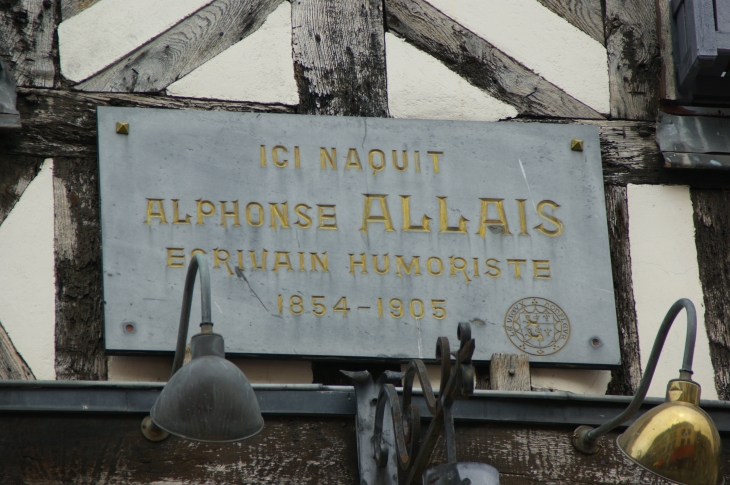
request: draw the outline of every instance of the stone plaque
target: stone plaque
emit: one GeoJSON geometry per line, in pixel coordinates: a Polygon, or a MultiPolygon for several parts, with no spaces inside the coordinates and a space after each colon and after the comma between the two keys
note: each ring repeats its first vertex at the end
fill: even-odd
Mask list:
{"type": "MultiPolygon", "coordinates": [[[[619,350],[597,127],[572,124],[458,122],[142,109],[99,107],[98,116],[106,344],[110,352],[174,351],[186,269],[194,252],[204,253],[211,268],[214,329],[225,337],[228,353],[332,358],[433,359],[436,337],[453,335],[458,321],[470,321],[476,344],[475,360],[488,360],[494,352],[526,353],[534,363],[604,367],[619,364],[619,350]],[[117,122],[129,124],[117,133],[117,122]]],[[[196,332],[200,312],[197,287],[190,332],[196,332]]]]}

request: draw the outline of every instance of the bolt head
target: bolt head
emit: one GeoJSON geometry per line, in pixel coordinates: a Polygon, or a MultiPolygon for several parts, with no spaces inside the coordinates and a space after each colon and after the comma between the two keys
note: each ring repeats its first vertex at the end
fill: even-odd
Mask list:
{"type": "Polygon", "coordinates": [[[583,151],[583,140],[576,139],[572,139],[571,142],[571,150],[576,151],[583,151]]]}
{"type": "Polygon", "coordinates": [[[116,133],[119,134],[128,135],[129,133],[129,123],[127,122],[117,122],[116,125],[116,133]]]}

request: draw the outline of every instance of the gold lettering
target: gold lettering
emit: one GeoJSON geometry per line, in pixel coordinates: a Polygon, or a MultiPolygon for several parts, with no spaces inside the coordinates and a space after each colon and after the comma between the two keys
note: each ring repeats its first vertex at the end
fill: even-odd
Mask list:
{"type": "Polygon", "coordinates": [[[374,269],[377,274],[387,274],[389,271],[389,255],[386,253],[384,256],[384,265],[385,267],[382,271],[379,267],[378,262],[378,255],[376,254],[372,256],[374,269]]]}
{"type": "Polygon", "coordinates": [[[413,256],[411,261],[409,265],[406,265],[401,255],[396,255],[396,272],[397,276],[402,278],[402,274],[401,269],[405,274],[409,275],[413,272],[414,276],[416,275],[421,276],[420,267],[420,260],[419,256],[413,256]]]}
{"type": "Polygon", "coordinates": [[[300,168],[300,150],[299,146],[295,146],[294,149],[295,164],[295,168],[300,168]]]}
{"type": "Polygon", "coordinates": [[[331,150],[331,155],[326,148],[322,147],[320,149],[320,159],[321,169],[326,170],[327,168],[327,164],[328,162],[331,169],[336,169],[336,148],[333,147],[331,150]]]}
{"type": "Polygon", "coordinates": [[[289,257],[289,252],[283,252],[275,251],[275,263],[273,271],[277,274],[279,267],[286,267],[288,271],[294,271],[291,264],[289,257]]]}
{"type": "Polygon", "coordinates": [[[419,151],[415,151],[414,154],[414,161],[416,172],[416,173],[420,173],[421,172],[420,159],[420,155],[419,151]]]}
{"type": "Polygon", "coordinates": [[[179,199],[172,199],[173,213],[173,224],[191,224],[190,220],[191,216],[188,214],[185,215],[184,219],[180,219],[179,214],[179,199]]]}
{"type": "Polygon", "coordinates": [[[502,235],[511,235],[504,210],[503,203],[503,199],[485,198],[480,198],[481,202],[480,221],[478,233],[481,237],[485,238],[487,226],[502,226],[502,235]],[[498,219],[489,219],[488,216],[490,203],[491,204],[495,205],[497,212],[498,219]]]}
{"type": "Polygon", "coordinates": [[[378,171],[384,170],[385,166],[385,156],[383,151],[377,149],[369,150],[368,159],[369,165],[373,172],[373,176],[376,176],[378,171]],[[374,155],[378,154],[380,158],[380,164],[375,166],[374,159],[374,155]]]}
{"type": "Polygon", "coordinates": [[[226,222],[226,217],[232,217],[234,222],[233,221],[233,226],[240,226],[239,207],[238,200],[232,202],[233,207],[233,211],[228,211],[226,207],[227,201],[220,201],[221,207],[221,224],[223,227],[227,227],[226,222]]]}
{"type": "Polygon", "coordinates": [[[471,281],[468,276],[466,270],[466,266],[467,266],[465,258],[450,256],[450,276],[456,276],[455,271],[461,271],[467,284],[471,281]],[[456,264],[458,261],[460,264],[458,267],[456,264]]]}
{"type": "Polygon", "coordinates": [[[350,274],[355,274],[354,268],[358,265],[361,269],[361,274],[367,274],[365,253],[361,253],[359,262],[354,260],[354,254],[349,254],[350,262],[350,274]]]}
{"type": "Polygon", "coordinates": [[[246,218],[248,224],[254,227],[259,227],[263,225],[264,221],[264,215],[263,208],[260,203],[252,202],[247,204],[245,212],[246,218]],[[257,220],[254,222],[252,217],[251,208],[256,208],[258,212],[257,220]]]}
{"type": "Polygon", "coordinates": [[[427,151],[427,155],[431,156],[434,167],[434,172],[435,174],[439,173],[439,155],[443,155],[443,152],[439,151],[438,152],[434,151],[427,151]]]}
{"type": "Polygon", "coordinates": [[[501,274],[501,269],[495,265],[501,261],[491,258],[486,261],[486,265],[489,269],[486,273],[489,277],[494,278],[498,278],[501,274]]]}
{"type": "Polygon", "coordinates": [[[545,220],[555,225],[555,229],[547,230],[542,223],[534,228],[547,236],[556,237],[563,233],[564,227],[563,222],[552,215],[546,214],[543,210],[546,205],[554,210],[561,206],[550,200],[543,200],[537,204],[537,211],[539,216],[545,220]]]}
{"type": "Polygon", "coordinates": [[[319,222],[318,229],[327,230],[337,230],[338,228],[336,221],[335,205],[318,204],[318,220],[319,222]],[[325,210],[331,210],[333,213],[325,213],[325,210]]]}
{"type": "Polygon", "coordinates": [[[288,153],[288,150],[284,146],[278,145],[272,148],[272,160],[274,164],[278,167],[283,167],[287,166],[288,162],[286,159],[279,161],[279,155],[278,151],[280,150],[284,152],[284,153],[288,153]]]}
{"type": "Polygon", "coordinates": [[[299,258],[299,270],[300,272],[304,272],[306,271],[304,265],[305,265],[304,261],[304,257],[305,253],[303,252],[298,252],[299,258]]]}
{"type": "Polygon", "coordinates": [[[147,206],[146,219],[146,224],[151,226],[151,218],[160,218],[160,224],[167,224],[164,210],[163,201],[165,199],[146,199],[148,202],[147,206]],[[158,207],[155,211],[155,204],[158,207]]]}
{"type": "Polygon", "coordinates": [[[265,145],[260,145],[260,155],[261,167],[265,167],[266,165],[266,149],[265,145]]]}
{"type": "Polygon", "coordinates": [[[191,251],[191,258],[195,256],[197,254],[201,254],[203,255],[208,254],[205,251],[199,248],[197,248],[191,251]]]}
{"type": "Polygon", "coordinates": [[[317,253],[310,253],[311,272],[317,272],[317,267],[318,263],[321,268],[322,268],[322,272],[329,273],[328,266],[328,257],[326,252],[323,252],[321,260],[317,253]]]}
{"type": "Polygon", "coordinates": [[[420,226],[416,226],[412,225],[411,221],[410,208],[410,196],[401,195],[402,214],[403,224],[403,231],[426,232],[430,232],[429,221],[432,219],[426,215],[423,215],[422,219],[422,223],[420,226]]]}
{"type": "Polygon", "coordinates": [[[355,168],[358,170],[363,170],[360,161],[359,154],[355,148],[349,148],[346,163],[345,170],[349,170],[351,168],[355,168]]]}
{"type": "Polygon", "coordinates": [[[443,264],[441,259],[437,257],[430,257],[427,261],[427,269],[428,273],[432,276],[440,276],[443,272],[443,264]],[[434,271],[432,267],[432,262],[437,262],[437,271],[434,271]]]}
{"type": "Polygon", "coordinates": [[[514,265],[515,275],[515,279],[522,279],[521,275],[521,271],[520,264],[526,264],[526,260],[522,259],[507,259],[508,266],[509,265],[514,265]]]}
{"type": "Polygon", "coordinates": [[[389,212],[387,201],[387,195],[377,194],[363,194],[365,197],[363,217],[362,225],[360,229],[364,233],[368,234],[368,223],[379,222],[384,223],[386,232],[395,232],[389,212]],[[372,215],[371,211],[373,199],[379,200],[382,215],[372,215]]]}
{"type": "Polygon", "coordinates": [[[436,197],[439,201],[439,206],[440,228],[439,233],[454,233],[467,234],[467,230],[466,223],[469,221],[462,216],[461,215],[457,227],[452,227],[448,226],[448,220],[447,205],[446,201],[447,197],[436,197]]]}
{"type": "Polygon", "coordinates": [[[518,208],[520,221],[520,236],[529,236],[529,233],[527,231],[527,225],[526,218],[525,205],[526,199],[516,199],[518,204],[518,208]]]}
{"type": "Polygon", "coordinates": [[[302,211],[302,209],[307,210],[312,208],[305,204],[297,204],[295,207],[295,214],[305,222],[303,223],[299,220],[293,224],[297,226],[305,229],[311,227],[312,220],[306,213],[302,211]]]}
{"type": "Polygon", "coordinates": [[[533,260],[533,271],[535,279],[551,279],[550,270],[550,264],[549,260],[533,260]]]}
{"type": "Polygon", "coordinates": [[[200,199],[196,200],[197,206],[197,225],[204,225],[203,217],[209,217],[215,214],[215,207],[213,203],[207,200],[200,199]]]}
{"type": "Polygon", "coordinates": [[[183,268],[185,261],[184,248],[166,248],[167,252],[167,266],[170,267],[183,268]],[[182,254],[179,253],[182,252],[182,254]]]}
{"type": "Polygon", "coordinates": [[[214,268],[219,268],[220,263],[224,264],[229,276],[233,276],[233,272],[229,266],[228,262],[231,255],[225,250],[221,250],[216,248],[214,251],[214,268]],[[225,258],[221,257],[221,254],[225,255],[225,258]]]}
{"type": "Polygon", "coordinates": [[[281,207],[276,203],[269,203],[270,209],[270,227],[274,229],[278,229],[276,221],[278,220],[282,228],[290,228],[288,221],[288,202],[282,202],[281,207]]]}
{"type": "Polygon", "coordinates": [[[479,259],[477,258],[473,258],[473,273],[474,273],[473,277],[475,278],[479,278],[480,276],[479,263],[479,259]]]}
{"type": "Polygon", "coordinates": [[[250,257],[252,264],[254,270],[266,270],[266,262],[268,250],[262,249],[262,256],[260,265],[257,263],[256,258],[255,251],[249,250],[250,257]]]}
{"type": "Polygon", "coordinates": [[[401,171],[401,172],[406,170],[408,166],[408,157],[406,149],[402,151],[402,158],[403,164],[401,167],[398,163],[397,150],[392,150],[392,159],[394,167],[397,171],[401,171]]]}
{"type": "Polygon", "coordinates": [[[243,251],[241,250],[237,250],[237,254],[238,264],[237,268],[243,271],[244,270],[243,257],[243,251]]]}

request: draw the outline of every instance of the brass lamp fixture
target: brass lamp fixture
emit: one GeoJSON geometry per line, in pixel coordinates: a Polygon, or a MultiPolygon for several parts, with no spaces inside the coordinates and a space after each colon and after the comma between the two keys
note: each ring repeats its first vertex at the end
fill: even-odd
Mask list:
{"type": "Polygon", "coordinates": [[[700,386],[691,380],[692,364],[696,335],[696,312],[693,303],[687,299],[680,299],[672,305],[661,325],[638,389],[628,408],[621,414],[595,429],[588,426],[581,426],[575,430],[572,440],[575,449],[586,454],[594,454],[600,447],[596,441],[601,437],[626,421],[636,412],[645,398],[669,329],[680,310],[685,309],[687,316],[687,329],[683,364],[678,378],[668,383],[666,402],[650,410],[634,422],[618,439],[618,448],[630,459],[650,472],[677,483],[689,485],[721,485],[724,481],[721,471],[722,450],[719,434],[712,420],[700,407],[700,386]]]}
{"type": "Polygon", "coordinates": [[[196,254],[191,260],[187,273],[176,349],[171,376],[158,398],[150,413],[142,422],[141,429],[144,436],[151,441],[162,441],[170,434],[195,441],[216,442],[229,442],[242,440],[254,436],[262,430],[264,424],[257,399],[251,386],[244,374],[233,364],[225,359],[223,336],[212,332],[210,276],[207,262],[201,254],[196,254]],[[191,338],[192,360],[183,367],[183,362],[194,286],[197,273],[201,276],[201,311],[202,315],[201,332],[191,338]]]}

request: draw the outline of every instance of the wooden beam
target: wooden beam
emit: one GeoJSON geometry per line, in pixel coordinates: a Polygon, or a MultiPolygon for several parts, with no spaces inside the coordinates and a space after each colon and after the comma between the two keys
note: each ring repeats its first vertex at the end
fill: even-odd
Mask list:
{"type": "Polygon", "coordinates": [[[57,379],[86,380],[107,380],[107,361],[104,347],[103,326],[100,216],[96,158],[68,158],[54,157],[54,192],[55,222],[56,313],[55,346],[56,350],[55,365],[57,379]]]}
{"type": "Polygon", "coordinates": [[[711,359],[715,373],[715,386],[720,400],[730,400],[730,324],[730,304],[730,230],[730,193],[718,190],[703,190],[691,189],[691,195],[694,211],[695,238],[700,279],[703,289],[705,312],[705,326],[709,342],[711,359]]]}
{"type": "MultiPolygon", "coordinates": [[[[0,443],[6,444],[0,460],[4,483],[133,483],[138,484],[173,483],[182,485],[224,483],[351,484],[358,482],[357,444],[354,418],[315,418],[265,416],[265,426],[261,434],[241,443],[211,444],[188,441],[174,437],[158,443],[147,442],[138,431],[142,415],[39,414],[5,413],[0,416],[0,443]]],[[[573,449],[569,439],[574,427],[565,427],[457,422],[455,435],[458,460],[487,463],[498,468],[502,485],[543,485],[549,483],[572,485],[605,485],[621,483],[638,483],[650,485],[666,485],[670,484],[635,465],[619,451],[615,443],[617,434],[611,433],[600,440],[601,447],[595,455],[582,455],[573,449]]],[[[445,462],[443,440],[439,440],[431,464],[445,462]]],[[[723,457],[726,480],[728,476],[728,452],[723,457]]]]}
{"type": "Polygon", "coordinates": [[[598,119],[603,118],[599,113],[566,93],[498,49],[488,42],[462,26],[423,0],[386,0],[387,29],[401,36],[408,42],[444,63],[447,67],[490,95],[516,108],[520,116],[556,117],[598,119]]]}
{"type": "MultiPolygon", "coordinates": [[[[44,157],[17,155],[8,155],[4,156],[0,156],[0,226],[22,195],[26,188],[39,172],[44,159],[44,157]]],[[[0,134],[0,147],[2,143],[3,138],[0,134]]]]}
{"type": "Polygon", "coordinates": [[[269,14],[275,10],[282,0],[215,0],[154,39],[126,56],[116,63],[73,88],[86,91],[123,92],[159,92],[212,58],[257,30],[264,22],[269,14]]]}
{"type": "Polygon", "coordinates": [[[633,291],[629,237],[629,218],[626,191],[626,186],[606,185],[605,190],[607,217],[614,289],[621,356],[621,366],[617,369],[612,370],[612,377],[607,390],[607,394],[618,395],[634,395],[642,375],[640,360],[637,321],[633,291]]]}
{"type": "Polygon", "coordinates": [[[295,73],[300,99],[300,113],[310,114],[388,117],[383,10],[381,0],[344,1],[328,0],[297,0],[292,2],[292,42],[295,73]]]}
{"type": "Polygon", "coordinates": [[[526,354],[516,354],[496,353],[491,355],[490,366],[490,390],[515,391],[531,391],[531,385],[529,359],[526,354]]]}
{"type": "Polygon", "coordinates": [[[54,87],[55,69],[55,59],[53,49],[54,38],[56,26],[56,10],[53,1],[29,0],[17,0],[0,4],[0,55],[7,63],[18,86],[49,87],[54,87]]]}
{"type": "Polygon", "coordinates": [[[603,19],[603,10],[601,0],[537,0],[544,6],[563,18],[574,26],[590,36],[603,45],[605,45],[605,41],[603,19]]]}
{"type": "Polygon", "coordinates": [[[655,3],[650,1],[605,0],[605,27],[609,69],[609,81],[611,104],[611,115],[613,119],[654,120],[658,109],[659,97],[659,79],[661,62],[658,43],[655,3]]]}
{"type": "Polygon", "coordinates": [[[64,21],[74,16],[98,2],[100,0],[60,0],[61,6],[61,20],[64,21]]]}
{"type": "Polygon", "coordinates": [[[34,375],[23,358],[18,352],[0,321],[0,380],[36,380],[34,375]]]}

